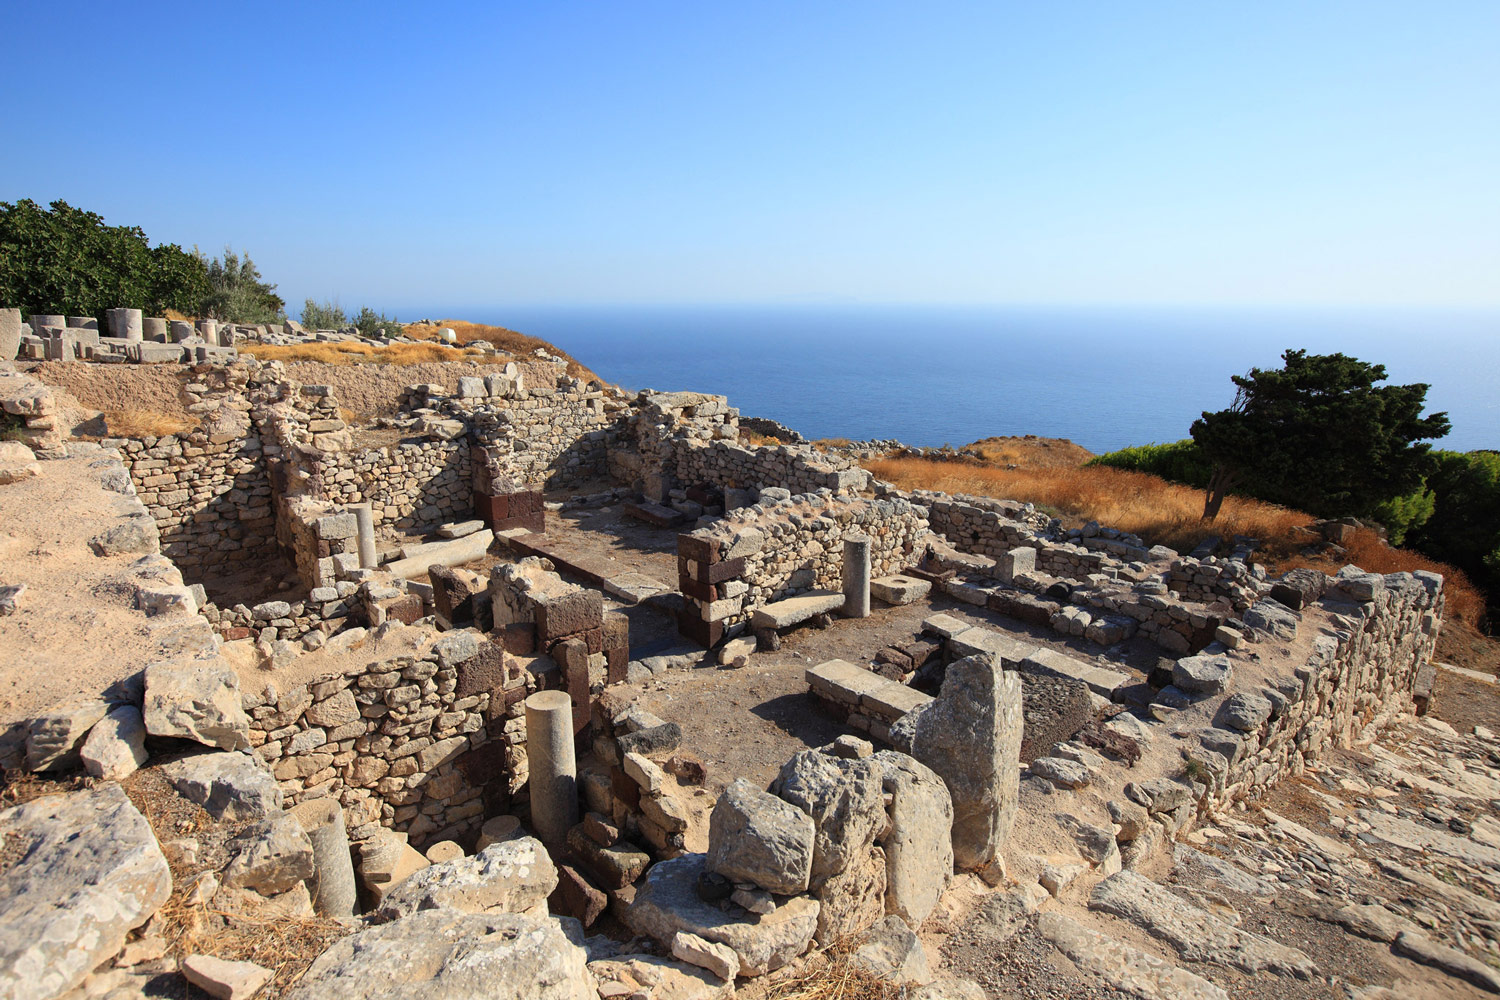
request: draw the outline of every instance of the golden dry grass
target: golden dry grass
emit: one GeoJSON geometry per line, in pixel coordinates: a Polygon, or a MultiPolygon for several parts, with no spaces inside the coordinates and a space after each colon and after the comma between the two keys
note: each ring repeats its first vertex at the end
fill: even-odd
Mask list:
{"type": "Polygon", "coordinates": [[[1275,573],[1302,565],[1332,572],[1349,562],[1375,573],[1428,570],[1445,575],[1449,614],[1476,627],[1483,619],[1484,597],[1460,570],[1412,551],[1386,546],[1374,531],[1361,529],[1339,559],[1302,556],[1301,551],[1317,539],[1303,529],[1316,518],[1306,513],[1250,499],[1229,496],[1214,523],[1201,521],[1204,492],[1140,472],[1080,465],[1008,469],[972,462],[942,462],[910,457],[871,460],[863,464],[878,477],[905,489],[926,489],[1032,502],[1073,524],[1093,520],[1186,553],[1212,533],[1227,542],[1239,534],[1260,540],[1257,558],[1275,573]]]}
{"type": "Polygon", "coordinates": [[[739,442],[742,446],[751,447],[774,446],[781,444],[781,440],[742,427],[739,431],[739,442]]]}
{"type": "Polygon", "coordinates": [[[453,329],[459,343],[481,340],[489,342],[499,350],[520,358],[528,357],[539,348],[569,361],[569,374],[577,378],[598,379],[597,375],[566,352],[545,340],[507,328],[454,320],[442,320],[435,324],[413,324],[405,326],[406,335],[416,340],[434,340],[443,327],[453,329]]]}
{"type": "MultiPolygon", "coordinates": [[[[364,364],[407,365],[432,362],[483,361],[488,357],[480,351],[470,351],[434,343],[398,344],[379,346],[358,342],[315,342],[295,345],[241,344],[239,353],[253,356],[263,361],[299,362],[304,361],[338,365],[364,364]]],[[[502,363],[508,359],[495,359],[494,363],[502,363]]]]}
{"type": "Polygon", "coordinates": [[[819,439],[812,442],[813,446],[821,450],[825,450],[839,448],[846,448],[852,445],[852,441],[845,437],[838,437],[834,438],[829,438],[819,439]]]}
{"type": "Polygon", "coordinates": [[[1055,439],[1027,435],[988,438],[969,445],[969,449],[979,452],[989,464],[1003,467],[1012,465],[1028,468],[1067,467],[1081,465],[1094,457],[1093,453],[1067,439],[1055,439]]]}
{"type": "Polygon", "coordinates": [[[781,978],[760,993],[758,1000],[902,1000],[910,990],[891,981],[879,978],[854,966],[846,953],[834,953],[827,956],[811,955],[797,973],[781,978]]]}
{"type": "Polygon", "coordinates": [[[103,411],[102,416],[109,436],[136,438],[155,436],[159,437],[185,433],[198,427],[196,422],[183,417],[142,410],[125,410],[121,411],[103,411]]]}

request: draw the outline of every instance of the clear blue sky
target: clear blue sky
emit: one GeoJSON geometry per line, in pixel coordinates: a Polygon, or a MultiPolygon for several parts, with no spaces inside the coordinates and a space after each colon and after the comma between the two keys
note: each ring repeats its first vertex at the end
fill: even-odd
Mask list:
{"type": "Polygon", "coordinates": [[[247,249],[296,311],[305,296],[338,296],[345,305],[649,302],[866,302],[1500,304],[1500,2],[1474,2],[1040,3],[740,3],[258,4],[7,3],[0,200],[61,198],[166,242],[247,249]]]}

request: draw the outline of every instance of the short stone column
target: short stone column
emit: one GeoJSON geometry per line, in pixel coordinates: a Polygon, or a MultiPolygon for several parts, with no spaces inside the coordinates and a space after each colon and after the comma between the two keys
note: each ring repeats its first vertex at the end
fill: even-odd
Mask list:
{"type": "Polygon", "coordinates": [[[31,314],[30,323],[34,333],[40,336],[43,328],[51,328],[64,329],[67,325],[66,316],[51,314],[31,314]]]}
{"type": "Polygon", "coordinates": [[[22,322],[20,310],[16,308],[0,308],[0,362],[15,360],[19,352],[22,322]]]}
{"type": "Polygon", "coordinates": [[[579,821],[572,700],[566,691],[550,690],[535,693],[525,700],[526,735],[532,827],[538,838],[547,844],[562,844],[568,830],[579,821]]]}
{"type": "Polygon", "coordinates": [[[305,801],[289,810],[299,822],[311,841],[313,847],[316,882],[313,893],[314,910],[322,916],[338,919],[351,918],[356,912],[357,892],[355,877],[342,809],[336,799],[320,798],[305,801]]]}
{"type": "Polygon", "coordinates": [[[845,617],[862,618],[870,616],[870,587],[871,565],[870,559],[871,539],[866,536],[860,535],[846,538],[843,544],[843,566],[842,589],[845,599],[841,612],[845,617]]]}
{"type": "Polygon", "coordinates": [[[214,319],[198,319],[197,326],[198,335],[204,339],[207,344],[214,345],[218,345],[218,321],[214,319]]]}
{"type": "Polygon", "coordinates": [[[349,508],[356,517],[358,551],[361,568],[368,568],[372,569],[377,567],[377,556],[374,533],[372,507],[369,502],[353,505],[349,508]]]}
{"type": "Polygon", "coordinates": [[[171,320],[170,325],[170,338],[172,343],[180,343],[194,336],[196,332],[192,321],[171,320]]]}
{"type": "Polygon", "coordinates": [[[156,342],[167,342],[168,334],[168,322],[165,318],[155,317],[145,317],[143,321],[143,336],[145,340],[156,342]]]}
{"type": "Polygon", "coordinates": [[[108,317],[111,336],[133,342],[143,341],[143,324],[142,309],[117,308],[108,310],[108,317]]]}

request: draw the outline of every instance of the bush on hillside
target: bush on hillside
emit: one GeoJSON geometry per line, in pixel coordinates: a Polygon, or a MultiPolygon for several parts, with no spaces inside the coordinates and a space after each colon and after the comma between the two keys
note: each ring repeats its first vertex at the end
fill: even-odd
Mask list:
{"type": "Polygon", "coordinates": [[[1426,482],[1434,497],[1433,515],[1411,533],[1408,543],[1433,557],[1460,567],[1487,591],[1492,609],[1500,605],[1500,452],[1483,450],[1465,453],[1449,451],[1434,452],[1437,468],[1426,482]]]}
{"type": "Polygon", "coordinates": [[[1193,440],[1185,439],[1176,442],[1129,447],[1098,456],[1085,464],[1149,473],[1174,482],[1205,489],[1212,471],[1211,465],[1193,440]]]}
{"type": "Polygon", "coordinates": [[[222,258],[203,258],[211,290],[200,303],[198,314],[228,322],[251,324],[278,323],[284,321],[284,300],[274,293],[276,286],[265,282],[248,254],[240,255],[227,246],[222,258]]]}
{"type": "Polygon", "coordinates": [[[338,330],[348,325],[348,318],[336,299],[318,302],[310,298],[305,300],[300,321],[303,327],[309,330],[338,330]]]}
{"type": "Polygon", "coordinates": [[[353,324],[363,336],[373,337],[378,330],[384,330],[386,335],[392,337],[402,335],[405,327],[397,321],[395,317],[387,318],[383,313],[379,313],[367,306],[362,306],[360,312],[353,318],[353,324]]]}

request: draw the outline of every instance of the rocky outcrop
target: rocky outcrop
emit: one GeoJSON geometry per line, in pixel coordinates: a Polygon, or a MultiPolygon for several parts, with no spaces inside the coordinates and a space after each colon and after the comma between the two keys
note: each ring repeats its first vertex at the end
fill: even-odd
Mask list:
{"type": "Polygon", "coordinates": [[[49,796],[0,812],[0,840],[7,852],[18,851],[19,858],[0,874],[0,898],[7,900],[0,912],[0,998],[7,1000],[47,1000],[77,986],[88,973],[122,949],[128,933],[148,920],[166,902],[171,890],[170,870],[147,821],[129,801],[118,784],[109,783],[92,790],[49,796]]]}
{"type": "Polygon", "coordinates": [[[881,778],[876,766],[868,760],[839,758],[813,750],[798,752],[783,766],[774,788],[779,797],[799,808],[813,820],[815,831],[809,886],[815,889],[867,855],[878,829],[886,825],[882,804],[881,778]]]}

